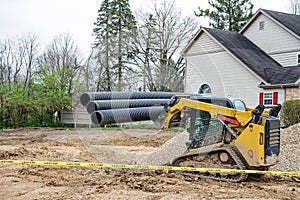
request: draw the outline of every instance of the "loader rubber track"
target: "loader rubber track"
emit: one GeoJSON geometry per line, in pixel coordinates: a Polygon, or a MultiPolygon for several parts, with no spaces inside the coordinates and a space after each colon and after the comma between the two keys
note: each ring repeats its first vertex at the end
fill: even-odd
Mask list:
{"type": "MultiPolygon", "coordinates": [[[[175,159],[171,164],[172,166],[181,167],[186,167],[207,168],[212,168],[231,169],[235,169],[246,170],[247,168],[243,162],[233,149],[229,148],[218,148],[211,151],[195,153],[187,155],[182,156],[175,159]],[[226,152],[229,157],[228,162],[224,163],[218,159],[220,154],[226,152]]],[[[176,172],[184,175],[216,180],[220,181],[235,182],[241,182],[247,180],[249,174],[239,173],[211,173],[207,172],[203,173],[197,172],[186,172],[176,172]]]]}

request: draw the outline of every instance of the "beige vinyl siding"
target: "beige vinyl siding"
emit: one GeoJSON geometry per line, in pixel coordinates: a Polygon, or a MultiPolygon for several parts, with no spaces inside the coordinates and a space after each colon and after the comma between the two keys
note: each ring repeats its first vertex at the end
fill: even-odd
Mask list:
{"type": "Polygon", "coordinates": [[[78,124],[84,124],[89,125],[89,128],[92,125],[91,118],[90,114],[85,110],[87,109],[75,109],[73,110],[62,110],[62,114],[61,119],[63,124],[74,124],[75,128],[77,125],[78,124]]]}
{"type": "Polygon", "coordinates": [[[298,59],[298,54],[300,54],[300,53],[296,51],[296,52],[287,53],[275,54],[271,55],[272,58],[278,62],[283,66],[294,66],[298,64],[297,61],[298,63],[297,57],[298,59]]]}
{"type": "Polygon", "coordinates": [[[296,58],[297,54],[300,50],[300,40],[282,27],[264,15],[262,14],[258,16],[243,34],[244,35],[278,62],[284,66],[296,65],[296,58]],[[264,26],[264,30],[259,30],[259,24],[262,20],[265,22],[264,26]]]}
{"type": "Polygon", "coordinates": [[[262,90],[258,86],[260,82],[258,78],[256,77],[247,69],[227,52],[220,52],[195,56],[191,56],[187,57],[186,85],[185,90],[189,93],[197,93],[199,88],[203,83],[207,83],[211,87],[213,96],[224,97],[228,97],[239,98],[245,101],[248,106],[253,107],[257,105],[259,100],[259,94],[262,90]]]}
{"type": "Polygon", "coordinates": [[[212,39],[211,39],[204,31],[199,38],[195,41],[194,40],[192,46],[188,49],[187,54],[184,56],[190,56],[204,54],[212,52],[216,52],[223,51],[223,49],[212,39]]]}
{"type": "Polygon", "coordinates": [[[197,93],[199,88],[202,84],[207,83],[212,89],[213,95],[220,96],[224,96],[225,94],[222,84],[222,79],[221,75],[218,71],[218,67],[214,63],[214,58],[210,56],[214,56],[215,55],[202,54],[202,55],[187,57],[186,81],[185,91],[188,93],[197,93]]]}

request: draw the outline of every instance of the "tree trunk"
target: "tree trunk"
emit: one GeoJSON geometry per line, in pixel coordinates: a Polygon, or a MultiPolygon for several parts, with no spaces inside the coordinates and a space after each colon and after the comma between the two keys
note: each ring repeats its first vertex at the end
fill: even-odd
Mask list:
{"type": "Polygon", "coordinates": [[[108,33],[106,34],[105,43],[105,63],[106,79],[106,91],[111,91],[111,82],[109,63],[109,50],[108,37],[108,33]]]}
{"type": "MultiPolygon", "coordinates": [[[[118,91],[121,91],[122,89],[122,47],[121,28],[122,27],[120,27],[118,35],[118,64],[117,62],[118,70],[118,91]]],[[[120,20],[119,18],[119,23],[121,23],[120,20]]],[[[121,24],[119,25],[121,26],[121,24]]]]}

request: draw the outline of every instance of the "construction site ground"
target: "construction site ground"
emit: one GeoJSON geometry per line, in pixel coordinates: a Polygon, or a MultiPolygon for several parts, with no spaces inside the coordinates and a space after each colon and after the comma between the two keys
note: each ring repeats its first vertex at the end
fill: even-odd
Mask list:
{"type": "MultiPolygon", "coordinates": [[[[91,168],[81,167],[69,167],[26,165],[16,165],[0,164],[0,199],[123,199],[145,199],[149,200],[160,199],[289,199],[300,199],[300,183],[297,177],[266,175],[260,179],[254,178],[242,183],[233,183],[208,180],[185,176],[171,172],[91,168]]],[[[163,162],[164,156],[157,154],[165,148],[169,153],[171,147],[178,149],[175,145],[170,143],[167,148],[166,143],[181,133],[177,131],[163,131],[152,129],[135,129],[113,130],[87,129],[55,129],[28,128],[24,129],[0,130],[0,160],[66,161],[75,162],[88,162],[124,164],[142,164],[163,162]]],[[[282,150],[284,160],[273,170],[288,170],[293,171],[299,169],[299,127],[293,127],[282,133],[282,150]],[[294,148],[293,152],[288,152],[283,149],[288,148],[294,148]],[[285,154],[290,154],[288,161],[285,154]],[[292,143],[290,137],[294,137],[292,143]]]]}

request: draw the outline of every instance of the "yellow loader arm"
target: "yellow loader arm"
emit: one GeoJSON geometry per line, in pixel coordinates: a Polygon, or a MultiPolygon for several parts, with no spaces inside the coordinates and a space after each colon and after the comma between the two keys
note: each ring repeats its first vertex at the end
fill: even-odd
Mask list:
{"type": "MultiPolygon", "coordinates": [[[[176,116],[180,116],[180,119],[184,119],[186,117],[188,109],[193,109],[205,111],[209,113],[212,117],[221,119],[228,122],[232,125],[244,127],[247,124],[253,119],[253,115],[266,115],[268,116],[274,112],[273,116],[277,115],[279,111],[276,110],[282,107],[276,108],[269,110],[264,110],[264,108],[260,108],[259,106],[255,108],[249,108],[245,106],[240,110],[235,108],[231,108],[214,104],[215,103],[208,103],[200,101],[196,99],[188,99],[186,96],[182,97],[179,96],[179,102],[178,100],[178,96],[174,96],[173,102],[178,102],[176,103],[172,103],[167,110],[163,124],[163,128],[168,128],[172,126],[172,120],[176,116]]],[[[240,100],[236,99],[232,101],[238,101],[240,105],[241,103],[245,104],[240,100]]],[[[221,100],[226,100],[226,98],[222,98],[221,100]]]]}

